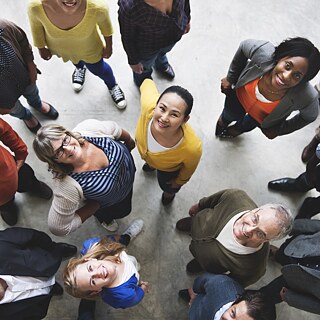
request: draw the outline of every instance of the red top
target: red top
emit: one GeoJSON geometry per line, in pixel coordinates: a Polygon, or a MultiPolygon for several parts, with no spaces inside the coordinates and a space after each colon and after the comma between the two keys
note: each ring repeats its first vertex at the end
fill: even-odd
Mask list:
{"type": "Polygon", "coordinates": [[[268,114],[269,115],[273,111],[280,101],[280,100],[269,102],[263,102],[257,99],[255,90],[260,78],[258,78],[248,83],[244,86],[236,89],[236,93],[238,98],[246,112],[259,123],[261,124],[268,114]]]}
{"type": "Polygon", "coordinates": [[[26,145],[16,132],[12,128],[7,122],[0,118],[0,184],[0,206],[6,203],[12,199],[17,190],[18,184],[18,173],[15,160],[12,155],[3,145],[7,146],[14,154],[15,158],[18,160],[25,160],[28,154],[26,145]]]}

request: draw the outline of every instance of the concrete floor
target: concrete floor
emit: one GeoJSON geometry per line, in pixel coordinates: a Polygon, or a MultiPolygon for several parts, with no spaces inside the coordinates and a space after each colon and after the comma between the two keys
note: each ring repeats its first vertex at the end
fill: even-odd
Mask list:
{"type": "MultiPolygon", "coordinates": [[[[99,301],[95,319],[166,320],[187,319],[188,307],[178,299],[178,290],[192,285],[194,277],[188,276],[185,271],[185,265],[192,258],[188,248],[190,238],[175,231],[175,222],[186,215],[190,206],[203,197],[225,188],[243,188],[259,204],[273,201],[287,204],[295,212],[306,195],[268,192],[267,181],[284,176],[296,176],[305,169],[300,159],[301,150],[311,138],[318,121],[295,133],[270,141],[257,129],[233,140],[219,140],[214,137],[214,125],[223,107],[224,95],[220,93],[220,79],[225,76],[231,59],[241,40],[249,38],[267,39],[277,44],[287,37],[300,36],[307,37],[316,44],[320,44],[319,27],[319,0],[285,0],[279,1],[231,0],[227,1],[191,0],[192,12],[192,29],[175,47],[169,57],[176,72],[174,83],[188,88],[194,96],[195,103],[190,122],[203,142],[203,156],[199,166],[191,181],[179,193],[171,206],[164,208],[160,201],[161,192],[154,175],[145,175],[141,170],[142,162],[136,150],[132,151],[137,168],[133,199],[133,209],[131,215],[120,221],[120,232],[134,219],[140,217],[145,220],[145,228],[141,235],[130,244],[128,252],[136,256],[141,264],[141,279],[150,282],[151,290],[137,307],[125,310],[115,310],[99,301]]],[[[109,2],[111,18],[114,24],[114,50],[110,62],[118,82],[125,92],[128,103],[126,111],[119,111],[113,106],[106,88],[100,80],[88,72],[85,88],[78,95],[73,92],[70,82],[73,66],[55,58],[48,62],[42,61],[34,49],[36,62],[42,73],[37,82],[43,99],[52,103],[61,112],[57,122],[71,129],[79,122],[87,118],[116,121],[133,135],[139,114],[139,93],[133,83],[131,74],[121,42],[117,20],[117,3],[113,0],[109,2]]],[[[18,194],[16,198],[21,210],[18,226],[35,228],[49,233],[47,226],[47,213],[51,203],[26,195],[18,194]]],[[[47,172],[46,165],[38,160],[32,150],[33,135],[27,130],[23,122],[9,116],[4,116],[29,146],[28,162],[36,170],[38,178],[52,186],[51,174],[47,172]]],[[[53,298],[46,319],[51,320],[76,319],[78,300],[65,294],[53,298]]],[[[15,22],[25,30],[31,39],[26,10],[27,0],[14,1],[0,0],[1,16],[15,22]]],[[[87,237],[105,235],[105,231],[92,217],[79,230],[64,238],[52,237],[58,241],[64,241],[79,246],[87,237]]],[[[319,319],[319,316],[297,310],[283,303],[277,307],[279,319],[319,319]]],[[[270,261],[266,275],[252,287],[257,288],[267,283],[280,273],[280,267],[270,261]]],[[[164,90],[170,83],[153,75],[160,91],[164,90]]],[[[36,112],[43,124],[50,122],[36,112]]],[[[0,228],[7,228],[6,224],[0,219],[0,228]]],[[[60,271],[56,278],[61,281],[60,271]]]]}

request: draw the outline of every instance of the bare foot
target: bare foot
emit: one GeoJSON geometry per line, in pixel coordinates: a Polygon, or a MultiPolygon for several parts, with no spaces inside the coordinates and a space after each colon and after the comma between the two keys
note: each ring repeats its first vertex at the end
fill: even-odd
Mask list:
{"type": "Polygon", "coordinates": [[[50,105],[46,102],[42,101],[41,112],[45,114],[49,112],[50,110],[50,105]]]}

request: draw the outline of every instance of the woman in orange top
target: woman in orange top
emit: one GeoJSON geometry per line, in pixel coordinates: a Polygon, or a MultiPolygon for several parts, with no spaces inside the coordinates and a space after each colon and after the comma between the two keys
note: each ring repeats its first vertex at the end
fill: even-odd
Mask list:
{"type": "Polygon", "coordinates": [[[224,109],[218,120],[216,127],[216,137],[233,137],[252,130],[258,126],[269,139],[295,131],[317,119],[319,105],[317,92],[308,82],[317,74],[320,68],[320,54],[318,50],[309,40],[302,38],[292,38],[284,41],[275,48],[270,42],[250,39],[242,42],[233,59],[226,77],[221,80],[221,91],[226,94],[224,109]],[[294,111],[299,111],[297,115],[288,120],[285,119],[294,111]],[[232,121],[236,121],[236,125],[228,126],[232,121]]]}

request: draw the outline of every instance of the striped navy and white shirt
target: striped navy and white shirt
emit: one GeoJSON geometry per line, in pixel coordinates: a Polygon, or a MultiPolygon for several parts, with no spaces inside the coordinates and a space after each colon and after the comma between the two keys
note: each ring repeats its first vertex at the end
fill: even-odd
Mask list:
{"type": "Polygon", "coordinates": [[[126,146],[122,143],[106,137],[83,137],[88,141],[103,150],[109,161],[109,165],[105,168],[99,170],[76,173],[71,173],[70,176],[78,182],[82,188],[84,195],[86,199],[95,200],[100,203],[101,208],[110,206],[120,202],[127,196],[132,189],[134,180],[135,170],[134,160],[126,146]]]}

